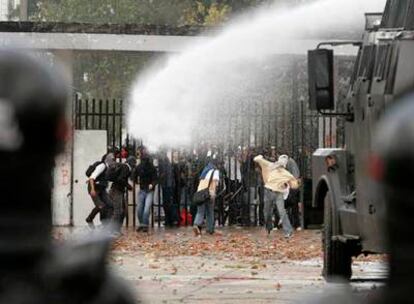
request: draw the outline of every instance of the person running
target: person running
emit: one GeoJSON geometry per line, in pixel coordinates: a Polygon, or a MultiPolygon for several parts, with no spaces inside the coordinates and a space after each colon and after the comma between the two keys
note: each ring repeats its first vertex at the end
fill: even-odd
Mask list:
{"type": "Polygon", "coordinates": [[[217,189],[220,180],[220,176],[219,171],[217,168],[217,163],[215,158],[206,165],[202,172],[200,176],[200,180],[199,185],[197,191],[200,191],[209,188],[210,195],[210,199],[203,204],[197,207],[197,212],[196,217],[194,221],[194,225],[193,229],[195,236],[200,236],[205,217],[206,217],[207,227],[207,233],[214,234],[215,226],[215,221],[214,208],[217,189]]]}
{"type": "Polygon", "coordinates": [[[112,166],[115,162],[115,158],[112,153],[108,153],[103,156],[100,163],[95,163],[93,170],[89,177],[88,182],[88,192],[95,206],[90,213],[86,219],[86,221],[91,228],[94,227],[94,219],[98,213],[101,213],[101,220],[105,224],[111,216],[113,207],[113,204],[107,192],[108,182],[106,178],[106,171],[108,167],[112,166]]]}
{"type": "Polygon", "coordinates": [[[293,233],[293,229],[286,212],[284,198],[288,193],[290,188],[295,189],[299,188],[299,183],[297,179],[285,169],[287,162],[286,158],[280,158],[278,162],[271,162],[264,159],[262,155],[258,155],[253,160],[260,166],[264,183],[265,191],[264,213],[265,219],[265,226],[269,235],[273,228],[273,223],[272,218],[274,205],[276,205],[282,224],[285,237],[290,238],[293,233]]]}

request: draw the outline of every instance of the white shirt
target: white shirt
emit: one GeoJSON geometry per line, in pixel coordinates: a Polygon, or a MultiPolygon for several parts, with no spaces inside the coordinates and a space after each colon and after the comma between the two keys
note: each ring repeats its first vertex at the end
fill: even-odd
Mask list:
{"type": "MultiPolygon", "coordinates": [[[[219,174],[219,170],[215,169],[214,170],[213,180],[215,181],[219,181],[220,179],[219,174]]],[[[209,182],[212,173],[213,171],[213,169],[211,169],[211,171],[210,169],[204,178],[204,180],[208,180],[209,182]]]]}
{"type": "MultiPolygon", "coordinates": [[[[200,191],[208,188],[211,175],[213,171],[213,169],[210,169],[204,178],[200,180],[197,191],[200,191]]],[[[219,170],[215,169],[214,170],[213,179],[209,189],[210,190],[210,194],[211,196],[215,196],[215,192],[216,188],[213,184],[213,181],[216,181],[218,183],[220,177],[219,176],[219,170]]]]}
{"type": "Polygon", "coordinates": [[[90,177],[90,179],[96,180],[105,170],[106,169],[106,165],[103,163],[102,163],[98,165],[92,173],[90,177]]]}

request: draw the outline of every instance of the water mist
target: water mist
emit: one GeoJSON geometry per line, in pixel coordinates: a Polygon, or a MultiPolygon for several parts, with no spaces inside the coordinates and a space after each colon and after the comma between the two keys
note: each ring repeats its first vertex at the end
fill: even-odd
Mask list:
{"type": "Polygon", "coordinates": [[[345,30],[362,32],[365,12],[381,12],[385,5],[385,0],[321,0],[289,9],[278,8],[259,10],[247,18],[239,18],[225,27],[221,33],[214,37],[190,46],[183,53],[170,55],[164,64],[155,67],[139,76],[131,92],[131,102],[128,119],[128,127],[132,136],[142,139],[144,144],[154,149],[162,145],[177,146],[189,144],[195,131],[207,128],[203,121],[209,120],[201,110],[205,107],[218,108],[235,100],[248,99],[248,95],[267,77],[263,70],[251,68],[259,62],[270,60],[275,53],[289,53],[298,48],[291,40],[302,39],[308,33],[318,34],[328,30],[332,33],[345,30]]]}

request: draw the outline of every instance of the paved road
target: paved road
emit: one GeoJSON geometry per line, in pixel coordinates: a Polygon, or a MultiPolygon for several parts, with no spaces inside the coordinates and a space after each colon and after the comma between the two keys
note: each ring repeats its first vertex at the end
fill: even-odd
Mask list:
{"type": "MultiPolygon", "coordinates": [[[[286,261],[282,263],[277,261],[243,262],[229,261],[206,257],[189,257],[153,258],[140,255],[131,256],[131,254],[119,253],[112,257],[113,263],[117,272],[133,286],[143,303],[293,303],[300,299],[317,296],[326,291],[327,286],[320,276],[321,265],[319,260],[313,260],[297,262],[293,261],[286,261]]],[[[385,277],[386,271],[384,265],[378,262],[357,262],[354,267],[354,277],[359,279],[352,283],[353,288],[359,291],[368,291],[380,283],[368,279],[385,277]]],[[[329,287],[338,289],[340,285],[333,285],[329,287]]]]}
{"type": "MultiPolygon", "coordinates": [[[[141,240],[145,250],[137,251],[126,250],[122,246],[113,252],[111,260],[115,270],[122,277],[129,281],[143,303],[293,303],[319,296],[329,290],[337,291],[343,287],[337,284],[327,285],[320,276],[322,266],[320,257],[316,257],[297,261],[284,257],[280,259],[273,257],[266,260],[254,255],[241,258],[227,253],[220,256],[213,248],[211,254],[199,254],[188,256],[179,253],[177,248],[177,254],[171,254],[163,255],[159,250],[159,244],[153,240],[161,240],[164,236],[156,234],[141,240]]],[[[377,261],[357,261],[354,265],[354,281],[350,284],[354,292],[363,294],[375,292],[375,287],[383,285],[377,279],[386,277],[386,268],[383,262],[377,261]]],[[[176,237],[180,239],[180,249],[184,238],[184,243],[191,241],[191,235],[178,233],[176,237]]],[[[298,238],[313,236],[315,242],[320,239],[317,232],[305,232],[298,238]]],[[[161,243],[168,245],[173,253],[175,239],[168,235],[169,240],[161,243]]],[[[262,238],[257,232],[253,232],[253,237],[262,238]]],[[[276,242],[284,242],[279,237],[276,242]]],[[[225,234],[222,240],[228,238],[225,234]]]]}

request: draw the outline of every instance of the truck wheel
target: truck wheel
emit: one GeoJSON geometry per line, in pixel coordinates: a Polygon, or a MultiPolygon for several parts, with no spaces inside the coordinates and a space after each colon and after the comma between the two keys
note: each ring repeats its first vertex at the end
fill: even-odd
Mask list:
{"type": "Polygon", "coordinates": [[[323,276],[327,282],[347,281],[351,278],[352,272],[352,257],[348,248],[347,245],[339,241],[333,241],[332,236],[338,233],[337,227],[334,227],[334,220],[333,222],[334,213],[330,196],[328,191],[325,197],[324,202],[324,227],[322,235],[322,241],[324,254],[323,267],[323,276]]]}

